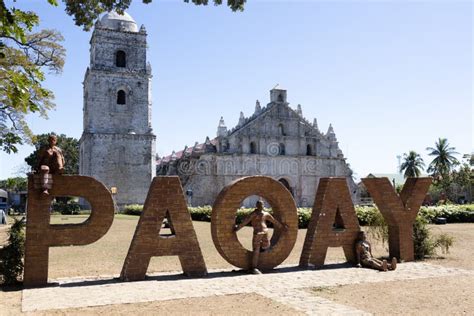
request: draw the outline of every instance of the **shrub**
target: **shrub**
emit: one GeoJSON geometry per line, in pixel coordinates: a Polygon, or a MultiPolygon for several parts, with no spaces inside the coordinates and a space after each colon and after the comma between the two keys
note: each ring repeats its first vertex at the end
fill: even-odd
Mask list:
{"type": "Polygon", "coordinates": [[[192,220],[210,222],[211,220],[212,208],[209,204],[205,206],[193,207],[189,207],[188,209],[191,215],[192,220]]]}
{"type": "Polygon", "coordinates": [[[377,219],[380,213],[378,209],[374,206],[356,206],[355,209],[359,222],[360,225],[373,225],[377,219]]]}
{"type": "Polygon", "coordinates": [[[77,215],[80,213],[81,209],[79,203],[75,201],[71,200],[70,200],[66,202],[59,200],[61,201],[55,201],[52,205],[52,211],[55,212],[60,213],[64,215],[77,215]]]}
{"type": "MultiPolygon", "coordinates": [[[[437,217],[445,217],[449,223],[470,222],[474,222],[474,204],[468,205],[450,205],[423,207],[420,208],[419,215],[425,219],[432,224],[437,217]]],[[[356,206],[355,209],[360,225],[365,226],[374,226],[370,233],[382,239],[386,233],[380,221],[384,219],[376,206],[356,206]]],[[[188,207],[192,220],[199,221],[204,221],[211,222],[212,206],[206,205],[204,206],[188,207]]],[[[297,211],[299,228],[307,228],[311,218],[312,208],[298,208],[297,211]]],[[[144,205],[133,204],[135,205],[126,205],[122,213],[130,215],[140,215],[144,205]]],[[[240,223],[244,217],[254,210],[252,208],[241,208],[236,211],[236,222],[240,223]]],[[[266,211],[272,212],[271,208],[266,211]]]]}
{"type": "MultiPolygon", "coordinates": [[[[442,235],[433,236],[428,226],[429,223],[441,213],[440,209],[429,208],[425,208],[424,211],[419,213],[413,226],[413,238],[415,258],[417,260],[422,260],[426,257],[431,257],[437,255],[437,250],[441,249],[443,253],[448,253],[450,248],[454,242],[454,238],[446,233],[440,234],[442,235]]],[[[382,215],[377,209],[376,207],[357,207],[356,212],[359,218],[359,222],[369,226],[368,232],[374,239],[381,240],[384,245],[388,242],[388,227],[382,215]]]]}
{"type": "Polygon", "coordinates": [[[453,244],[455,238],[445,233],[435,236],[432,235],[430,230],[428,226],[428,220],[419,215],[416,219],[414,226],[414,230],[413,234],[414,244],[415,259],[422,260],[426,257],[431,257],[437,255],[437,249],[441,249],[442,253],[449,253],[449,249],[453,244]]]}
{"type": "Polygon", "coordinates": [[[388,226],[385,221],[381,213],[376,206],[356,206],[355,209],[359,222],[360,226],[368,226],[368,234],[373,238],[382,241],[382,244],[385,244],[388,240],[388,226]]]}
{"type": "Polygon", "coordinates": [[[413,226],[413,233],[414,251],[415,259],[422,260],[426,257],[432,256],[435,252],[435,245],[432,240],[428,226],[427,227],[428,221],[421,216],[417,216],[417,217],[413,226]]]}
{"type": "Polygon", "coordinates": [[[474,223],[474,204],[460,205],[447,204],[445,205],[421,207],[419,214],[426,219],[432,224],[437,217],[442,217],[446,218],[448,223],[474,223]]]}
{"type": "Polygon", "coordinates": [[[25,235],[24,231],[25,223],[24,218],[20,219],[15,219],[9,231],[9,237],[7,246],[6,246],[0,250],[0,277],[2,278],[5,285],[10,285],[18,282],[18,278],[21,274],[22,276],[23,268],[24,247],[25,235]]]}
{"type": "Polygon", "coordinates": [[[311,218],[312,210],[311,208],[298,208],[298,213],[297,211],[298,217],[298,224],[299,228],[307,228],[309,224],[311,218]]]}
{"type": "MultiPolygon", "coordinates": [[[[430,206],[422,206],[418,214],[430,223],[433,223],[437,217],[442,217],[446,218],[448,223],[465,223],[474,222],[474,204],[469,204],[465,205],[452,205],[430,206]]],[[[360,225],[370,225],[380,213],[376,206],[356,206],[355,209],[360,225]]]]}
{"type": "Polygon", "coordinates": [[[140,216],[143,209],[143,205],[137,204],[134,204],[130,205],[126,205],[123,210],[123,213],[129,215],[133,215],[140,216]]]}

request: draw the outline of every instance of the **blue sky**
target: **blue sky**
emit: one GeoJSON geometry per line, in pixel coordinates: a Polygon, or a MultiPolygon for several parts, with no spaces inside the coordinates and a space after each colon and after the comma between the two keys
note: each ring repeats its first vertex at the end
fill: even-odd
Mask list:
{"type": "MultiPolygon", "coordinates": [[[[225,6],[198,7],[179,1],[154,0],[149,6],[135,0],[128,12],[138,23],[146,26],[148,34],[148,57],[153,69],[153,104],[152,123],[157,139],[157,153],[164,155],[215,135],[219,118],[223,115],[228,127],[235,127],[241,110],[247,117],[253,113],[256,98],[264,105],[269,102],[269,90],[278,83],[288,90],[288,99],[292,107],[302,104],[304,116],[312,121],[315,116],[323,132],[332,123],[344,154],[358,177],[373,173],[394,173],[397,167],[397,156],[413,149],[421,154],[427,164],[430,160],[425,148],[434,144],[438,137],[445,137],[462,154],[473,152],[473,110],[472,105],[473,75],[472,26],[473,4],[469,1],[266,1],[250,0],[243,13],[233,13],[225,6]]],[[[59,75],[48,75],[45,85],[55,93],[57,107],[45,121],[34,114],[27,118],[34,133],[56,132],[79,138],[82,132],[82,81],[89,62],[89,41],[91,34],[74,25],[72,17],[67,16],[63,7],[52,7],[44,0],[17,1],[14,6],[30,9],[40,14],[42,28],[54,28],[60,30],[65,38],[67,57],[63,73],[59,75]]],[[[14,175],[33,148],[23,145],[18,154],[0,153],[1,170],[0,179],[14,175]]]]}

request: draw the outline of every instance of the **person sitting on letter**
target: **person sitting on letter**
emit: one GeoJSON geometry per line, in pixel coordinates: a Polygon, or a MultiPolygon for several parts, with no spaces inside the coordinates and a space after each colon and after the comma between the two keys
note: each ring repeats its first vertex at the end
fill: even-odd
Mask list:
{"type": "Polygon", "coordinates": [[[285,230],[288,229],[288,225],[281,223],[272,216],[272,215],[265,211],[263,211],[263,202],[259,200],[256,204],[256,209],[246,217],[240,225],[235,224],[234,229],[235,233],[250,222],[254,230],[253,235],[252,246],[253,250],[252,255],[251,269],[250,272],[254,274],[261,274],[261,272],[257,269],[259,257],[260,252],[262,252],[270,248],[270,241],[268,237],[268,229],[265,221],[269,221],[275,225],[285,230]]]}
{"type": "Polygon", "coordinates": [[[56,146],[57,142],[57,135],[51,134],[48,139],[48,146],[42,147],[39,152],[38,157],[38,163],[36,171],[42,175],[41,179],[42,191],[42,195],[49,195],[48,188],[48,180],[49,182],[48,174],[61,174],[64,172],[64,168],[65,162],[63,154],[60,148],[56,146]]]}

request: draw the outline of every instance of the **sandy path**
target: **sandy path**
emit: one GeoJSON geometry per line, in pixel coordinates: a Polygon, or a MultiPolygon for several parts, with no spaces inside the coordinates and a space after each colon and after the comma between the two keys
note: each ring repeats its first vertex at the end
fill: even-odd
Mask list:
{"type": "Polygon", "coordinates": [[[474,276],[452,276],[448,277],[400,281],[354,285],[317,289],[313,293],[318,296],[371,313],[378,315],[466,315],[474,315],[474,300],[472,296],[474,292],[474,276]]]}

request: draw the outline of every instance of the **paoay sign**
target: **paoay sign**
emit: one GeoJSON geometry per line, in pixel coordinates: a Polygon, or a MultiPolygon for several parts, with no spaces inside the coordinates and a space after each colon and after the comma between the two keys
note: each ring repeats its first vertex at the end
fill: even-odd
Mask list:
{"type": "MultiPolygon", "coordinates": [[[[112,224],[114,215],[114,206],[111,194],[103,184],[91,177],[79,176],[53,176],[54,184],[49,197],[42,197],[39,190],[34,189],[33,179],[29,178],[24,277],[24,286],[39,286],[47,284],[49,251],[50,247],[91,244],[104,236],[112,224]],[[50,225],[49,209],[54,196],[79,196],[88,200],[91,206],[91,216],[82,224],[50,225]]],[[[204,276],[207,270],[186,204],[179,177],[160,177],[153,178],[137,227],[121,272],[121,280],[143,280],[151,257],[156,256],[178,256],[185,275],[204,276]],[[171,238],[160,238],[159,233],[164,217],[169,217],[172,222],[175,235],[171,238]]],[[[240,244],[234,231],[235,212],[245,198],[251,195],[258,195],[270,202],[275,217],[290,227],[285,231],[275,228],[271,241],[271,250],[262,254],[259,261],[259,268],[266,269],[274,268],[286,259],[294,245],[298,231],[298,222],[296,204],[290,193],[280,182],[266,176],[252,176],[236,180],[224,188],[215,201],[212,213],[211,230],[214,243],[220,254],[230,263],[241,268],[249,268],[251,253],[240,244]]],[[[299,263],[302,268],[310,265],[323,266],[328,247],[342,247],[348,261],[354,261],[354,242],[360,229],[345,178],[322,178],[318,187],[311,217],[299,263]]],[[[387,178],[367,178],[362,180],[389,226],[389,255],[405,261],[412,261],[414,257],[412,236],[413,223],[431,182],[431,178],[408,178],[401,193],[397,194],[387,178]]]]}

